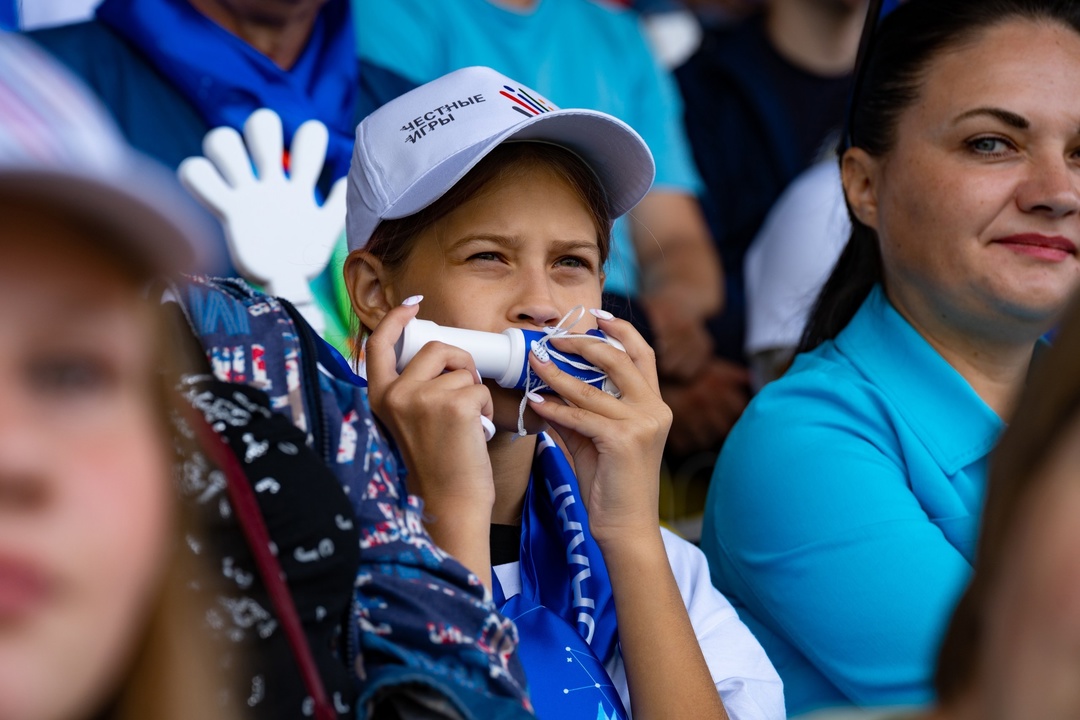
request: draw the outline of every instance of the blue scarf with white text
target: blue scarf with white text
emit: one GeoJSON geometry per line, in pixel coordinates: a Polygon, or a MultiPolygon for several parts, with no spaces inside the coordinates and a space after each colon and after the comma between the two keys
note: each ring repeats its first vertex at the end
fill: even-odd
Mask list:
{"type": "Polygon", "coordinates": [[[545,434],[539,436],[537,455],[524,503],[520,561],[521,593],[507,600],[497,578],[493,576],[493,594],[500,611],[517,624],[520,640],[518,652],[528,678],[533,704],[538,716],[566,720],[627,719],[620,697],[603,665],[616,654],[618,639],[614,600],[604,558],[589,530],[589,522],[576,477],[562,450],[545,434]]]}
{"type": "Polygon", "coordinates": [[[282,119],[287,147],[300,124],[313,118],[325,123],[331,136],[326,161],[334,180],[347,175],[354,141],[354,115],[359,85],[359,66],[353,38],[349,0],[328,0],[321,10],[306,47],[292,68],[284,71],[269,58],[192,7],[187,0],[104,0],[95,12],[98,19],[132,44],[193,104],[210,127],[227,126],[240,130],[250,114],[263,106],[274,110],[282,119]]]}

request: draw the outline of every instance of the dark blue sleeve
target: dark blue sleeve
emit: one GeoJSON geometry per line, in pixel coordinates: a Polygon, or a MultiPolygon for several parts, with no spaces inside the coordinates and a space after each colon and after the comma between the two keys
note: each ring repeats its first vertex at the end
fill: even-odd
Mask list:
{"type": "Polygon", "coordinates": [[[101,23],[91,21],[31,32],[26,34],[86,83],[112,115],[129,143],[137,149],[171,168],[176,168],[185,158],[202,154],[202,139],[210,128],[193,106],[128,43],[101,23]]]}

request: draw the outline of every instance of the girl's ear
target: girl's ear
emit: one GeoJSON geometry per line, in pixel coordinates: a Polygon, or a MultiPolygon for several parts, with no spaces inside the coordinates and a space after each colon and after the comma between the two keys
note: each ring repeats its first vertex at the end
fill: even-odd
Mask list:
{"type": "Polygon", "coordinates": [[[880,160],[857,146],[847,150],[842,158],[841,169],[842,182],[847,201],[855,217],[863,224],[878,231],[878,198],[880,179],[880,160]]]}
{"type": "Polygon", "coordinates": [[[364,326],[370,329],[376,328],[385,315],[394,305],[390,297],[390,288],[386,281],[388,274],[380,259],[364,250],[354,250],[347,257],[343,267],[345,281],[349,294],[353,310],[364,326]]]}

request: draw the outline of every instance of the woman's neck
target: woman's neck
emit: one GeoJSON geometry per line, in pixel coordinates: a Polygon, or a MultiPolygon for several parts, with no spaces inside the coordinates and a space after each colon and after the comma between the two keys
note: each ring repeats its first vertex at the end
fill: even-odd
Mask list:
{"type": "Polygon", "coordinates": [[[529,483],[538,436],[519,437],[509,432],[500,432],[487,444],[495,489],[495,501],[492,511],[491,522],[495,524],[520,525],[523,508],[524,497],[529,483]]]}
{"type": "Polygon", "coordinates": [[[839,76],[852,72],[855,61],[866,10],[866,3],[853,4],[843,0],[773,0],[766,17],[766,32],[776,51],[793,64],[811,73],[824,76],[839,76]]]}
{"type": "Polygon", "coordinates": [[[319,1],[298,3],[286,12],[268,12],[264,14],[247,14],[236,11],[220,0],[188,0],[193,7],[229,32],[235,35],[266,56],[284,71],[293,67],[306,47],[323,3],[319,1]]]}
{"type": "Polygon", "coordinates": [[[493,4],[507,8],[524,11],[532,10],[537,5],[540,0],[488,0],[493,4]]]}
{"type": "Polygon", "coordinates": [[[936,309],[913,307],[894,297],[894,293],[887,293],[893,306],[938,353],[968,382],[976,393],[999,417],[1008,422],[1026,378],[1035,345],[1041,333],[1027,326],[1017,327],[1006,321],[984,321],[983,327],[976,327],[976,322],[961,323],[949,313],[936,309]],[[966,332],[960,326],[970,327],[966,332]]]}

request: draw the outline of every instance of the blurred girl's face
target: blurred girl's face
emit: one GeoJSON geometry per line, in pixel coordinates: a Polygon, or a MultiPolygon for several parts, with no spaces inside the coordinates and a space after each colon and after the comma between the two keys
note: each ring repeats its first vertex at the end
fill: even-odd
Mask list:
{"type": "Polygon", "coordinates": [[[998,575],[1001,579],[988,599],[983,625],[987,635],[982,670],[977,686],[979,717],[995,720],[1072,720],[1080,716],[1080,520],[1080,417],[1056,443],[1056,448],[1036,475],[1026,481],[1034,484],[1013,529],[998,575]]]}
{"type": "MultiPolygon", "coordinates": [[[[1005,322],[1047,330],[1080,278],[1080,34],[1057,24],[1014,20],[993,27],[930,62],[919,98],[899,117],[895,146],[885,157],[872,160],[874,187],[865,222],[879,231],[888,296],[908,317],[937,317],[951,325],[981,332],[1005,322]]],[[[859,195],[848,188],[853,207],[859,212],[859,195]]]]}
{"type": "Polygon", "coordinates": [[[94,249],[95,238],[43,212],[0,203],[0,450],[0,719],[49,720],[91,716],[116,688],[146,621],[167,551],[171,514],[169,467],[162,412],[153,394],[155,326],[133,280],[115,267],[103,250],[94,249]]]}
{"type": "MultiPolygon", "coordinates": [[[[588,208],[566,182],[541,165],[494,182],[419,236],[408,260],[391,287],[391,302],[398,303],[412,294],[425,295],[418,316],[443,325],[496,332],[515,327],[535,330],[558,323],[562,316],[580,304],[586,310],[601,307],[602,272],[597,232],[588,208]]],[[[508,391],[489,383],[495,404],[495,424],[502,429],[515,429],[520,393],[508,391]]],[[[588,312],[572,331],[581,332],[596,326],[588,312]]]]}

